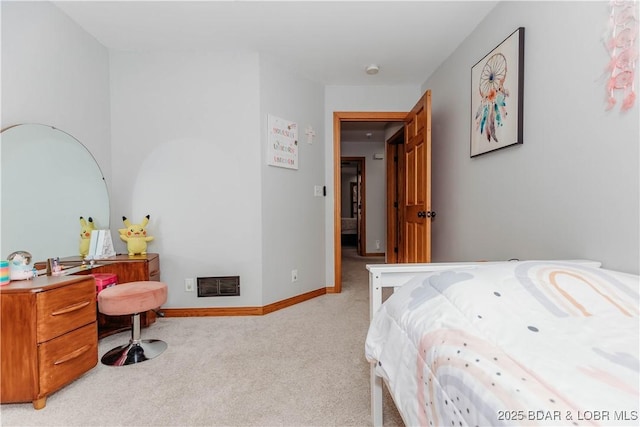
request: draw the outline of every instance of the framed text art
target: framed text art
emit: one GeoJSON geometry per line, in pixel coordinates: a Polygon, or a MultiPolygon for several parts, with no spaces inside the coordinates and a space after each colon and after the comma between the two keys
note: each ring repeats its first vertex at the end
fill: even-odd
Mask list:
{"type": "Polygon", "coordinates": [[[270,115],[268,115],[268,137],[267,164],[279,167],[293,169],[298,169],[298,131],[296,123],[270,115]]]}
{"type": "Polygon", "coordinates": [[[470,156],[473,157],[509,146],[523,143],[523,95],[524,73],[524,28],[520,27],[471,68],[471,123],[470,156]]]}

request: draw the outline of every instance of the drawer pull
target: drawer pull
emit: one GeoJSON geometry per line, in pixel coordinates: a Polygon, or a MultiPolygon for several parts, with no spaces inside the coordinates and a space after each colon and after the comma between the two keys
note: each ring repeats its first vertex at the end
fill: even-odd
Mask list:
{"type": "Polygon", "coordinates": [[[69,313],[75,311],[79,310],[89,305],[92,302],[86,301],[84,302],[78,303],[64,308],[60,310],[51,313],[52,316],[55,316],[69,313]]]}
{"type": "Polygon", "coordinates": [[[80,356],[92,347],[88,345],[84,345],[84,346],[72,352],[58,360],[54,362],[54,365],[59,365],[67,362],[80,356]]]}

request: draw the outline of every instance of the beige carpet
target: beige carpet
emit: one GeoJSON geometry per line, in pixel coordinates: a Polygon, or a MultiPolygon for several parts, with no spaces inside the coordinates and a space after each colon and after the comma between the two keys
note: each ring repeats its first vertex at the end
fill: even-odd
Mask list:
{"type": "MultiPolygon", "coordinates": [[[[368,325],[368,278],[364,264],[384,262],[382,258],[361,258],[346,249],[343,264],[343,293],[330,294],[263,316],[249,317],[163,318],[142,331],[143,338],[163,339],[170,346],[160,357],[141,364],[118,368],[99,365],[76,381],[50,396],[44,409],[37,411],[29,404],[5,404],[0,406],[0,424],[5,426],[370,426],[369,366],[364,357],[364,342],[368,325]]],[[[100,356],[111,348],[129,341],[129,333],[121,333],[101,340],[99,347],[100,356]]],[[[387,394],[385,404],[385,425],[402,425],[401,419],[387,394]]]]}

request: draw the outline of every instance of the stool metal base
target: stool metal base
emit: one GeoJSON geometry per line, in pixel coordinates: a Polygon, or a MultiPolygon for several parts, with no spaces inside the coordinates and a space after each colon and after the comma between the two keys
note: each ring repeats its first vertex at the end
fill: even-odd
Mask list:
{"type": "Polygon", "coordinates": [[[112,366],[121,366],[139,363],[152,359],[161,354],[167,348],[167,344],[160,340],[153,339],[149,340],[132,340],[127,344],[116,347],[109,351],[101,358],[101,362],[105,365],[112,366]]]}

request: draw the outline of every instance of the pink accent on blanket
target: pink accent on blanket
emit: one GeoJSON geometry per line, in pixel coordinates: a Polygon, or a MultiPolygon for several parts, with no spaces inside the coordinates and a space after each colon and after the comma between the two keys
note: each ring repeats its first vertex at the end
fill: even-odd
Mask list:
{"type": "Polygon", "coordinates": [[[631,395],[636,398],[640,397],[639,390],[630,386],[608,372],[596,367],[578,367],[579,370],[585,374],[609,386],[614,387],[631,395]]]}
{"type": "Polygon", "coordinates": [[[427,387],[418,387],[418,394],[420,425],[444,425],[442,411],[454,406],[455,398],[442,393],[438,389],[447,389],[446,385],[441,384],[436,388],[435,384],[439,382],[439,370],[454,372],[456,376],[465,377],[464,383],[475,383],[480,388],[483,400],[495,399],[498,406],[520,413],[528,412],[533,407],[550,411],[561,411],[561,413],[577,413],[581,408],[570,398],[532,371],[496,348],[493,344],[463,330],[451,329],[441,329],[425,334],[420,343],[417,360],[417,377],[419,382],[423,382],[427,387]],[[424,380],[424,375],[428,373],[428,381],[424,380]]]}

